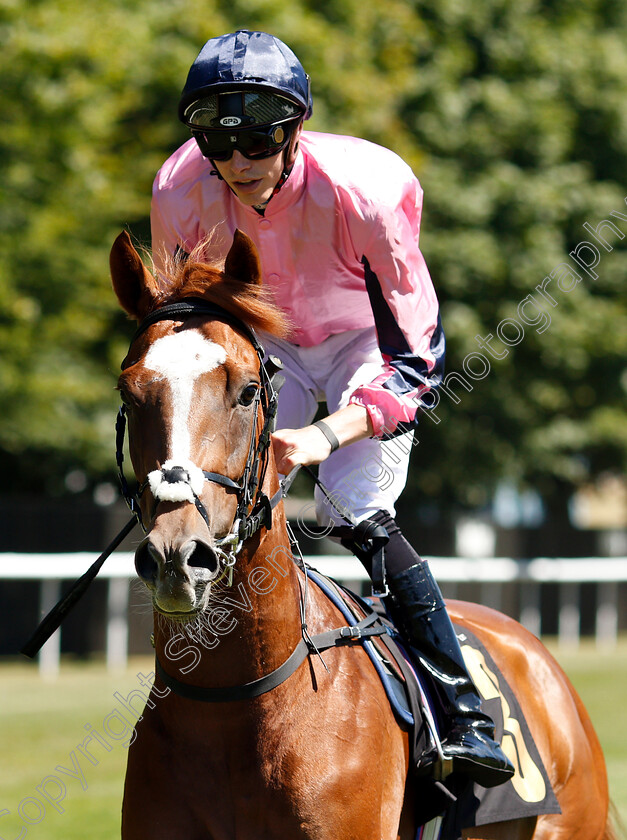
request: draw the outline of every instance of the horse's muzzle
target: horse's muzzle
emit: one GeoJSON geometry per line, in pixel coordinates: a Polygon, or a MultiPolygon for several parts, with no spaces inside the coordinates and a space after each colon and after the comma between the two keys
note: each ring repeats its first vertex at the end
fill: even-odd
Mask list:
{"type": "Polygon", "coordinates": [[[188,612],[197,611],[207,584],[217,577],[219,570],[219,564],[217,554],[209,544],[199,538],[189,539],[179,545],[159,545],[160,541],[149,534],[138,547],[135,554],[135,567],[140,578],[153,593],[153,600],[157,609],[166,614],[171,613],[179,614],[188,612]]]}

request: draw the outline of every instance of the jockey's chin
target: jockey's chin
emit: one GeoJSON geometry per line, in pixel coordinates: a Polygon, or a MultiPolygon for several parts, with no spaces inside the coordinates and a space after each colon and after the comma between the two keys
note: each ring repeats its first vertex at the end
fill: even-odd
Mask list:
{"type": "Polygon", "coordinates": [[[272,157],[255,160],[248,159],[235,149],[232,156],[228,161],[214,161],[214,165],[223,179],[242,203],[248,206],[255,206],[264,205],[269,201],[280,178],[283,170],[283,150],[272,157]]]}

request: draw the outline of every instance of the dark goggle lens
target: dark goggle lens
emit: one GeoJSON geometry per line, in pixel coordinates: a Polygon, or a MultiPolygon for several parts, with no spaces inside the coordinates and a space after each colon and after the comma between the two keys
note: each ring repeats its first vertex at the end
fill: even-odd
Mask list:
{"type": "Polygon", "coordinates": [[[290,136],[290,129],[286,126],[281,124],[260,128],[246,129],[235,132],[214,131],[202,132],[193,129],[191,133],[195,136],[204,155],[214,160],[223,161],[230,159],[235,149],[239,151],[246,157],[250,159],[261,159],[272,156],[280,152],[286,146],[290,136]]]}

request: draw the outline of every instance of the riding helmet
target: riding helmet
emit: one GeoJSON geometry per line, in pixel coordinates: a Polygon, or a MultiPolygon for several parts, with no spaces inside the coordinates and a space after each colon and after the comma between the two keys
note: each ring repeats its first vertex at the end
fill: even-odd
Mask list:
{"type": "Polygon", "coordinates": [[[241,30],[211,39],[205,44],[190,69],[179,103],[179,117],[188,127],[208,130],[241,129],[295,120],[309,119],[312,112],[312,102],[308,77],[296,55],[279,39],[269,34],[257,31],[241,30]]]}

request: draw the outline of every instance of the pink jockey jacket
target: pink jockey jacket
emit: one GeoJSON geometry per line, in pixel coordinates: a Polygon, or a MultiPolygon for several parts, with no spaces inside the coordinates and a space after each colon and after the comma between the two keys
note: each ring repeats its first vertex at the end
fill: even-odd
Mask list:
{"type": "Polygon", "coordinates": [[[181,146],[166,162],[155,178],[151,216],[153,253],[156,268],[160,270],[164,254],[189,253],[198,242],[210,234],[217,257],[225,257],[237,227],[251,237],[259,250],[264,281],[272,290],[277,303],[296,326],[289,340],[300,346],[318,345],[331,335],[375,326],[385,368],[375,380],[356,389],[349,401],[365,406],[372,421],[375,437],[386,439],[413,427],[422,396],[441,382],[444,358],[444,338],[439,320],[437,298],[418,243],[423,191],[411,170],[395,153],[362,139],[303,131],[295,164],[287,181],[266,207],[263,215],[239,201],[204,158],[193,139],[181,146]]]}

